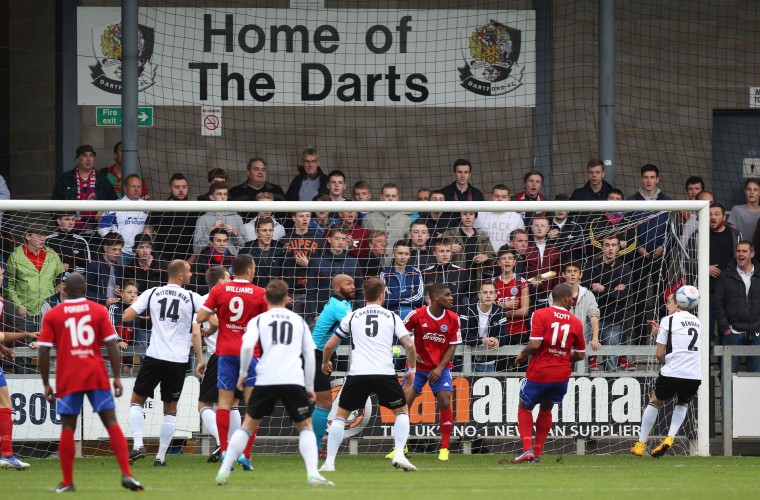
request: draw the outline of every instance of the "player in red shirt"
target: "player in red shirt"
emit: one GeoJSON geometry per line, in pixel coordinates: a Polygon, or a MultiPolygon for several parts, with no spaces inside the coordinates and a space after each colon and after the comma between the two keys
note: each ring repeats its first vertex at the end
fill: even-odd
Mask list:
{"type": "Polygon", "coordinates": [[[67,300],[45,313],[39,338],[39,367],[47,400],[53,402],[58,399],[56,409],[61,418],[62,428],[59,449],[63,480],[53,491],[58,493],[75,491],[73,480],[73,465],[75,453],[74,433],[85,394],[109,433],[109,441],[122,473],[121,483],[123,487],[136,491],[143,491],[143,486],[132,477],[129,461],[127,442],[116,420],[115,403],[110,391],[108,375],[100,351],[101,345],[105,344],[113,371],[113,389],[116,397],[121,396],[120,361],[116,335],[105,307],[85,298],[86,281],[80,273],[71,273],[64,284],[67,300]],[[50,386],[49,375],[50,349],[55,345],[57,349],[56,370],[56,380],[57,392],[50,386]]]}
{"type": "MultiPolygon", "coordinates": [[[[232,262],[232,269],[235,279],[229,282],[217,285],[211,290],[205,303],[198,312],[196,318],[199,323],[207,321],[212,314],[216,313],[219,325],[216,352],[218,367],[218,404],[216,416],[221,451],[224,455],[227,448],[230,423],[230,409],[234,399],[240,365],[240,354],[243,336],[250,320],[268,310],[265,290],[251,283],[255,273],[255,264],[253,258],[247,254],[236,255],[232,262]]],[[[253,361],[248,370],[249,376],[244,385],[246,402],[255,384],[255,369],[259,354],[255,352],[253,361]]],[[[250,460],[250,450],[256,435],[252,433],[248,445],[244,450],[244,456],[237,460],[245,470],[253,470],[250,460]]]]}
{"type": "MultiPolygon", "coordinates": [[[[412,404],[427,382],[436,397],[438,404],[441,433],[441,447],[438,458],[443,461],[448,460],[450,438],[453,427],[453,413],[451,407],[451,402],[453,383],[450,372],[452,361],[456,348],[462,341],[458,315],[452,310],[453,296],[448,286],[440,283],[433,283],[425,287],[430,300],[430,305],[414,309],[405,319],[405,325],[408,331],[414,333],[414,341],[418,359],[413,386],[404,388],[408,406],[412,404]]],[[[386,457],[393,458],[393,453],[386,457]]]]}
{"type": "Polygon", "coordinates": [[[536,310],[531,319],[531,332],[529,342],[516,359],[516,364],[521,364],[531,356],[527,371],[527,377],[520,391],[520,399],[518,411],[518,429],[523,445],[524,452],[512,461],[513,463],[530,462],[538,463],[552,423],[552,410],[554,405],[561,402],[567,391],[568,382],[572,372],[572,363],[581,360],[585,357],[585,343],[582,322],[569,312],[573,301],[573,290],[568,284],[559,284],[552,289],[553,306],[536,310]],[[533,425],[534,425],[532,411],[537,404],[541,404],[536,423],[535,444],[532,439],[533,425]]]}

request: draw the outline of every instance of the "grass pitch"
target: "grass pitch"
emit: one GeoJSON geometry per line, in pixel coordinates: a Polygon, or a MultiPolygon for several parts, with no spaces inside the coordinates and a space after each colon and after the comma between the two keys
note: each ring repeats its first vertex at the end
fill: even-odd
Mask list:
{"type": "MultiPolygon", "coordinates": [[[[233,471],[228,486],[218,487],[213,483],[219,464],[207,464],[204,456],[168,456],[166,469],[153,467],[151,455],[133,465],[133,474],[146,486],[145,497],[172,500],[243,498],[276,499],[303,499],[305,495],[323,498],[358,499],[392,499],[396,498],[478,500],[486,498],[601,498],[608,499],[635,498],[755,498],[760,490],[760,457],[683,457],[667,456],[659,460],[618,455],[606,456],[545,455],[540,465],[498,463],[505,455],[452,455],[448,462],[439,462],[436,455],[414,455],[409,458],[420,469],[414,473],[397,472],[381,455],[339,456],[336,462],[337,472],[324,474],[336,483],[336,488],[306,486],[303,464],[299,456],[254,456],[255,472],[233,471]]],[[[28,471],[0,471],[0,490],[4,499],[46,498],[49,488],[60,482],[60,471],[57,459],[29,460],[31,467],[28,471]]],[[[79,458],[75,464],[75,482],[78,498],[107,498],[135,494],[119,487],[120,474],[114,458],[79,458]]]]}

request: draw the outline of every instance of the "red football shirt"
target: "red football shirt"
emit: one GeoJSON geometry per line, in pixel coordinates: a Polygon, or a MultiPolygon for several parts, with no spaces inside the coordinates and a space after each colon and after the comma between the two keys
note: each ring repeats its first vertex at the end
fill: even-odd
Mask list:
{"type": "MultiPolygon", "coordinates": [[[[458,315],[450,310],[445,310],[441,317],[436,318],[431,314],[428,306],[424,306],[411,311],[405,319],[405,325],[407,330],[414,333],[415,348],[421,360],[417,364],[418,369],[428,372],[436,368],[440,363],[449,346],[462,343],[459,320],[458,315]]],[[[454,365],[450,361],[446,367],[450,368],[454,365]]]]}
{"type": "MultiPolygon", "coordinates": [[[[523,289],[528,288],[528,283],[526,279],[515,274],[510,281],[505,283],[500,276],[494,280],[494,285],[496,289],[498,303],[499,299],[515,299],[519,302],[523,289]]],[[[527,325],[524,317],[507,317],[507,330],[508,334],[522,334],[527,332],[527,325]]]]}
{"type": "Polygon", "coordinates": [[[569,380],[572,371],[570,359],[571,351],[585,352],[585,343],[582,324],[579,319],[562,307],[555,306],[535,310],[531,319],[531,329],[530,340],[542,340],[542,344],[536,353],[531,357],[527,370],[527,377],[531,382],[546,383],[565,382],[569,380]]]}
{"type": "Polygon", "coordinates": [[[53,308],[44,315],[38,341],[39,345],[57,348],[56,373],[56,392],[59,397],[73,393],[94,390],[110,390],[110,385],[100,347],[106,342],[117,337],[107,311],[104,306],[84,298],[66,300],[53,308]]]}
{"type": "Polygon", "coordinates": [[[219,323],[219,331],[217,339],[216,356],[240,356],[242,341],[248,322],[256,316],[268,310],[264,289],[244,280],[233,280],[233,281],[215,286],[211,291],[205,303],[202,307],[210,312],[216,312],[219,323]]]}

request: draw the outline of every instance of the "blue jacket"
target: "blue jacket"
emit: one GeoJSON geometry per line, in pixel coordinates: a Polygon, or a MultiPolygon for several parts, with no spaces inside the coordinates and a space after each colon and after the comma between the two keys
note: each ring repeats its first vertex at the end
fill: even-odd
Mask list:
{"type": "Polygon", "coordinates": [[[105,306],[108,298],[107,292],[111,269],[109,269],[113,266],[115,281],[115,286],[121,287],[123,278],[123,266],[116,264],[110,264],[104,261],[104,257],[100,255],[97,260],[87,263],[86,271],[87,291],[86,297],[105,306]]]}
{"type": "Polygon", "coordinates": [[[345,274],[354,277],[357,289],[361,286],[358,270],[358,261],[345,250],[339,254],[333,254],[329,249],[325,249],[319,257],[312,258],[309,264],[305,313],[314,315],[320,306],[328,301],[332,289],[331,282],[332,278],[339,274],[345,274]]]}
{"type": "Polygon", "coordinates": [[[337,295],[333,294],[321,312],[312,332],[312,336],[317,349],[323,351],[326,343],[330,339],[342,320],[352,309],[352,303],[337,295]]]}
{"type": "Polygon", "coordinates": [[[418,268],[407,265],[404,273],[398,273],[392,265],[384,268],[379,277],[384,281],[386,288],[385,307],[394,312],[400,314],[401,307],[414,308],[421,307],[424,302],[424,285],[421,272],[418,268]]]}
{"type": "MultiPolygon", "coordinates": [[[[667,248],[669,245],[668,237],[669,217],[669,212],[633,212],[629,217],[635,222],[639,223],[636,232],[636,243],[637,247],[643,247],[650,253],[654,251],[657,247],[662,246],[667,248]]],[[[644,201],[643,197],[638,191],[636,194],[628,198],[628,200],[644,201]]],[[[657,196],[657,200],[671,200],[671,198],[660,191],[657,196]]]]}

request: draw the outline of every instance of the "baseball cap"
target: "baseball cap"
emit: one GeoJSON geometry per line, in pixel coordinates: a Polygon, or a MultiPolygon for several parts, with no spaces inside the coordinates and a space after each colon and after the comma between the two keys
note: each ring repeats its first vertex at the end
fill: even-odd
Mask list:
{"type": "Polygon", "coordinates": [[[84,153],[89,152],[93,153],[93,155],[97,155],[94,149],[91,145],[85,145],[87,144],[83,145],[80,145],[76,150],[75,158],[79,157],[81,155],[84,153]]]}

